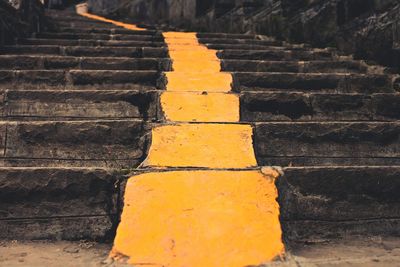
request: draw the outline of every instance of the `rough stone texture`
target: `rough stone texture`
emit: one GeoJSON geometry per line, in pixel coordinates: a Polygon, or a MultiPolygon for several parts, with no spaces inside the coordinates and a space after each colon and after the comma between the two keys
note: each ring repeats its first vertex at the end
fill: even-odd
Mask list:
{"type": "Polygon", "coordinates": [[[7,130],[6,150],[5,155],[7,161],[11,161],[16,166],[19,159],[27,161],[25,164],[41,164],[38,166],[66,166],[62,164],[77,166],[82,166],[126,168],[136,167],[146,156],[150,136],[149,127],[141,121],[121,121],[53,122],[13,122],[5,123],[7,130]]]}
{"type": "Polygon", "coordinates": [[[118,215],[118,184],[121,177],[118,173],[99,169],[84,169],[58,168],[54,169],[40,168],[2,168],[0,174],[0,238],[7,239],[66,239],[70,240],[86,238],[93,239],[105,239],[112,235],[118,215]]]}
{"type": "Polygon", "coordinates": [[[398,192],[400,188],[400,167],[322,167],[320,168],[284,168],[285,175],[278,180],[278,186],[280,193],[279,200],[281,208],[281,218],[284,228],[285,238],[292,241],[320,240],[335,238],[364,233],[389,236],[400,235],[400,200],[398,192]]]}
{"type": "Polygon", "coordinates": [[[341,50],[347,53],[355,53],[357,57],[374,60],[384,64],[398,69],[400,58],[400,36],[399,32],[400,22],[398,14],[400,6],[397,0],[320,0],[314,1],[294,0],[255,0],[251,1],[217,0],[198,1],[190,0],[185,1],[177,0],[156,0],[148,1],[138,0],[134,1],[122,0],[92,0],[88,3],[94,12],[139,22],[167,24],[171,27],[179,27],[194,30],[200,30],[222,32],[249,32],[269,35],[289,41],[310,43],[317,47],[336,46],[341,50]]]}
{"type": "Polygon", "coordinates": [[[256,91],[279,90],[289,91],[288,90],[311,92],[314,91],[319,91],[347,93],[374,93],[395,92],[390,76],[377,74],[368,74],[370,75],[360,74],[332,73],[272,73],[250,72],[237,72],[232,74],[234,79],[233,90],[238,91],[256,91]]]}
{"type": "Polygon", "coordinates": [[[261,123],[256,125],[254,135],[255,149],[259,165],[264,166],[273,165],[278,165],[285,166],[294,164],[295,166],[330,165],[334,165],[340,163],[340,165],[370,165],[372,161],[377,165],[386,165],[399,164],[400,148],[399,144],[400,132],[400,126],[397,122],[385,123],[374,122],[370,123],[356,123],[325,122],[293,123],[284,122],[280,123],[261,123]]]}
{"type": "Polygon", "coordinates": [[[44,16],[44,10],[42,5],[39,0],[21,0],[15,7],[17,8],[12,7],[6,0],[0,0],[0,17],[2,18],[0,21],[0,46],[5,44],[14,43],[14,38],[19,37],[26,36],[34,32],[38,32],[45,28],[46,22],[44,16]]]}
{"type": "Polygon", "coordinates": [[[245,92],[240,96],[241,106],[241,120],[250,122],[281,121],[324,121],[328,120],[343,121],[358,121],[381,120],[399,120],[399,116],[400,94],[373,94],[369,95],[361,94],[354,94],[300,93],[285,93],[281,92],[277,93],[257,92],[245,92]]]}
{"type": "Polygon", "coordinates": [[[41,120],[46,119],[55,120],[110,119],[131,119],[133,118],[151,121],[159,120],[161,117],[158,107],[159,101],[159,95],[156,91],[150,92],[124,91],[37,91],[14,91],[10,90],[3,93],[7,99],[7,103],[2,114],[3,119],[16,120],[41,120]]]}

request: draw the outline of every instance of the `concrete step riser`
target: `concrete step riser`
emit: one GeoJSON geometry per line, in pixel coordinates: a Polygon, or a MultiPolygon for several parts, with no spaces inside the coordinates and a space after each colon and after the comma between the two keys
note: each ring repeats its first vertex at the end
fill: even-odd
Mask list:
{"type": "Polygon", "coordinates": [[[172,67],[172,62],[168,59],[138,59],[116,58],[88,58],[66,57],[44,57],[22,56],[0,56],[0,69],[4,70],[7,69],[32,70],[45,69],[49,70],[54,69],[71,69],[94,70],[145,70],[166,71],[170,71],[172,67]]]}
{"type": "Polygon", "coordinates": [[[0,166],[28,166],[75,167],[104,167],[120,169],[123,168],[135,168],[142,162],[146,155],[150,138],[150,128],[147,124],[140,120],[127,120],[123,121],[80,121],[74,122],[70,121],[30,122],[4,122],[0,124],[1,149],[0,160],[0,166]]]}
{"type": "Polygon", "coordinates": [[[223,71],[234,72],[281,72],[304,73],[365,73],[368,71],[368,67],[356,61],[313,61],[307,62],[285,61],[278,61],[236,60],[222,60],[221,67],[223,71]]]}
{"type": "Polygon", "coordinates": [[[377,165],[396,165],[400,164],[400,124],[396,122],[366,123],[313,122],[305,123],[262,123],[256,124],[254,132],[254,138],[256,153],[259,165],[264,166],[276,165],[283,166],[327,166],[346,166],[350,165],[367,166],[375,163],[377,165]]]}
{"type": "Polygon", "coordinates": [[[141,41],[121,41],[109,40],[111,41],[103,40],[89,40],[81,39],[83,40],[67,39],[22,39],[17,42],[23,45],[53,45],[58,46],[56,45],[63,46],[82,46],[95,47],[99,46],[104,47],[165,47],[165,44],[163,42],[141,41]]]}
{"type": "Polygon", "coordinates": [[[270,50],[258,50],[253,51],[241,50],[229,50],[219,51],[217,54],[220,59],[231,60],[278,60],[276,61],[285,60],[299,60],[303,61],[318,60],[323,60],[330,61],[334,59],[332,52],[326,51],[320,51],[282,50],[270,50]]]}
{"type": "Polygon", "coordinates": [[[201,38],[200,37],[199,42],[204,44],[223,45],[250,45],[271,46],[282,46],[283,43],[281,41],[265,40],[245,39],[238,39],[218,38],[201,38]]]}
{"type": "Polygon", "coordinates": [[[82,40],[95,40],[97,41],[102,40],[111,41],[109,40],[118,41],[138,41],[159,42],[165,41],[161,35],[156,36],[146,35],[138,35],[116,34],[94,34],[84,33],[80,34],[64,33],[40,33],[36,34],[36,38],[43,39],[59,39],[82,40]]]}
{"type": "Polygon", "coordinates": [[[399,211],[399,197],[398,192],[400,171],[399,167],[327,167],[323,168],[284,168],[285,175],[278,180],[279,200],[281,211],[281,220],[284,232],[284,237],[288,242],[292,241],[297,242],[312,240],[329,240],[333,238],[343,238],[352,235],[379,235],[388,236],[399,235],[400,216],[399,211]]]}
{"type": "Polygon", "coordinates": [[[99,169],[75,169],[7,168],[3,168],[0,172],[0,226],[0,239],[56,239],[77,240],[86,239],[104,241],[112,239],[118,218],[118,205],[119,185],[122,175],[118,173],[99,169]]]}
{"type": "Polygon", "coordinates": [[[276,121],[369,121],[373,120],[384,121],[396,120],[400,119],[400,115],[397,107],[400,106],[400,94],[375,94],[371,95],[359,94],[316,94],[294,93],[263,93],[251,92],[245,93],[240,97],[241,119],[243,121],[255,122],[276,121]]]}
{"type": "Polygon", "coordinates": [[[168,57],[168,52],[166,48],[138,47],[101,47],[71,46],[59,46],[53,45],[51,46],[47,45],[43,46],[27,45],[21,46],[6,46],[0,48],[0,53],[3,54],[26,55],[34,54],[45,55],[60,55],[65,56],[88,57],[119,57],[142,58],[164,58],[168,57]]]}
{"type": "Polygon", "coordinates": [[[85,120],[90,119],[94,120],[103,119],[111,120],[128,119],[139,119],[147,121],[157,121],[162,119],[162,115],[159,107],[159,92],[117,91],[100,91],[96,90],[88,91],[15,91],[9,90],[0,92],[0,109],[2,120],[20,120],[24,121],[31,120],[37,120],[41,121],[46,120],[85,120]]]}
{"type": "Polygon", "coordinates": [[[268,91],[281,90],[304,91],[308,92],[319,91],[349,93],[353,93],[357,92],[362,93],[394,93],[395,91],[393,87],[392,79],[387,75],[376,75],[372,74],[368,75],[352,74],[306,74],[284,73],[266,73],[244,72],[233,73],[234,81],[234,85],[233,86],[235,91],[268,91]]]}
{"type": "Polygon", "coordinates": [[[56,86],[60,87],[67,86],[109,85],[111,84],[128,85],[138,85],[151,86],[163,89],[166,83],[164,75],[156,71],[120,71],[104,70],[106,71],[96,70],[87,71],[81,70],[59,71],[23,71],[25,70],[18,71],[0,70],[0,86],[3,88],[13,88],[21,84],[30,85],[56,86]]]}
{"type": "Polygon", "coordinates": [[[160,36],[162,36],[162,33],[158,31],[150,31],[146,30],[142,31],[134,31],[126,29],[120,28],[110,28],[90,27],[60,27],[52,29],[52,32],[59,33],[83,34],[104,34],[111,35],[115,34],[134,35],[160,36]]]}

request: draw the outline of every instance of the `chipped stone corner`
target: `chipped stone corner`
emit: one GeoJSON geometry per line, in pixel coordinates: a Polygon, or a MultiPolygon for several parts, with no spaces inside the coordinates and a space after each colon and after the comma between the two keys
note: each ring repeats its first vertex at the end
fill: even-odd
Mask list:
{"type": "Polygon", "coordinates": [[[284,175],[284,172],[282,168],[278,166],[262,166],[260,170],[263,175],[267,178],[275,181],[276,180],[284,175]]]}

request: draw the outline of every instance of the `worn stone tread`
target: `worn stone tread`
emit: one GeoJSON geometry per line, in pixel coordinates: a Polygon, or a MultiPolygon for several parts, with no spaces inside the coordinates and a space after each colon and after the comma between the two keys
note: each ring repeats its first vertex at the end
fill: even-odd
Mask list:
{"type": "Polygon", "coordinates": [[[0,93],[0,115],[3,120],[70,120],[105,119],[114,120],[135,118],[150,121],[160,120],[162,117],[159,106],[159,93],[156,91],[131,91],[111,90],[107,91],[91,90],[8,90],[0,93]]]}
{"type": "Polygon", "coordinates": [[[113,57],[120,57],[143,58],[164,58],[168,57],[168,52],[166,48],[162,48],[144,47],[140,46],[136,47],[98,47],[76,46],[68,46],[46,45],[17,45],[15,46],[6,46],[0,47],[0,54],[33,55],[51,55],[74,56],[99,57],[106,57],[104,56],[113,57]]]}
{"type": "Polygon", "coordinates": [[[142,58],[128,58],[120,57],[116,58],[110,57],[78,57],[64,56],[20,55],[0,55],[0,69],[17,69],[21,70],[44,69],[71,69],[94,70],[145,70],[168,71],[173,67],[170,59],[142,58]]]}
{"type": "Polygon", "coordinates": [[[360,166],[346,167],[335,166],[331,167],[295,167],[284,168],[284,176],[277,182],[280,193],[279,200],[281,208],[281,217],[285,231],[285,239],[301,241],[317,239],[322,240],[366,233],[370,234],[388,236],[400,234],[399,230],[400,216],[399,210],[400,166],[360,166]]]}
{"type": "Polygon", "coordinates": [[[276,92],[245,92],[240,96],[241,120],[250,122],[281,121],[362,121],[395,121],[400,118],[400,114],[397,109],[400,105],[400,93],[358,94],[316,93],[276,92]]]}
{"type": "Polygon", "coordinates": [[[0,166],[19,166],[18,161],[30,161],[38,166],[51,167],[69,166],[82,167],[106,167],[111,166],[123,168],[136,167],[143,159],[146,155],[148,143],[150,139],[150,129],[149,125],[141,120],[121,120],[107,121],[98,120],[94,121],[72,121],[4,122],[0,122],[0,137],[3,137],[4,148],[0,157],[1,162],[0,166]],[[66,164],[71,161],[71,165],[66,164]]]}
{"type": "Polygon", "coordinates": [[[334,91],[344,93],[395,93],[392,80],[389,75],[381,74],[362,74],[340,73],[289,73],[277,72],[273,73],[253,72],[236,72],[232,74],[234,78],[234,91],[264,91],[268,89],[284,90],[313,91],[334,91]]]}

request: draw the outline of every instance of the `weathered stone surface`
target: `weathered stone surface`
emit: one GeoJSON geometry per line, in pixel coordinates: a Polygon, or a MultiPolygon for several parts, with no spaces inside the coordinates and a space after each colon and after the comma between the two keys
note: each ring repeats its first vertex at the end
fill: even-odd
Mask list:
{"type": "Polygon", "coordinates": [[[365,93],[382,92],[394,92],[394,91],[390,77],[386,75],[360,74],[326,74],[312,73],[308,74],[286,73],[268,73],[246,72],[238,72],[233,73],[234,81],[234,91],[259,91],[269,89],[291,89],[305,91],[314,91],[318,90],[323,91],[330,91],[335,90],[343,93],[350,92],[352,93],[357,92],[365,93]]]}
{"type": "Polygon", "coordinates": [[[305,121],[323,121],[327,120],[344,121],[370,120],[374,118],[384,120],[395,120],[397,105],[400,105],[400,101],[396,95],[390,94],[374,94],[370,95],[360,94],[338,94],[316,93],[309,94],[305,93],[277,93],[255,92],[246,92],[241,95],[241,120],[261,122],[266,121],[281,121],[294,120],[305,121]],[[385,106],[385,101],[390,99],[391,105],[385,106]]]}
{"type": "Polygon", "coordinates": [[[22,219],[49,218],[82,216],[109,216],[117,214],[117,201],[118,189],[115,185],[120,177],[115,173],[106,170],[61,168],[57,169],[39,168],[2,168],[0,174],[0,221],[6,219],[22,219]]]}
{"type": "Polygon", "coordinates": [[[367,162],[376,160],[376,163],[380,165],[389,165],[399,158],[400,152],[399,137],[400,139],[400,126],[397,122],[385,123],[371,122],[373,123],[358,123],[312,122],[308,123],[264,123],[256,125],[254,139],[257,158],[260,165],[290,165],[293,157],[297,166],[297,159],[308,159],[308,162],[299,162],[307,165],[319,165],[322,158],[324,164],[335,164],[336,159],[347,159],[343,165],[364,165],[363,161],[367,162]]]}
{"type": "Polygon", "coordinates": [[[139,84],[157,87],[159,80],[164,78],[158,71],[111,71],[107,70],[101,71],[97,70],[89,71],[71,70],[70,74],[73,85],[82,85],[105,84],[139,84]]]}
{"type": "Polygon", "coordinates": [[[126,168],[135,167],[146,156],[150,135],[149,129],[146,124],[140,121],[122,121],[53,122],[35,122],[7,123],[7,144],[6,157],[11,160],[26,159],[31,159],[33,162],[43,160],[43,166],[62,166],[64,160],[66,165],[75,166],[116,166],[120,165],[120,168],[126,168]],[[134,165],[126,165],[127,162],[134,165]],[[70,163],[75,161],[75,165],[70,163]]]}
{"type": "Polygon", "coordinates": [[[399,228],[400,216],[400,200],[398,192],[400,187],[400,167],[322,167],[320,168],[284,168],[285,175],[278,180],[279,198],[281,209],[281,218],[283,222],[286,238],[299,241],[312,239],[335,238],[346,235],[366,233],[384,235],[400,234],[399,228]]]}
{"type": "Polygon", "coordinates": [[[46,119],[57,120],[70,119],[68,120],[89,119],[130,119],[135,118],[149,120],[157,120],[162,117],[159,113],[159,94],[155,92],[119,91],[29,91],[26,90],[22,91],[8,91],[4,117],[15,120],[41,120],[46,119]]]}
{"type": "Polygon", "coordinates": [[[333,54],[331,51],[323,50],[312,50],[308,51],[302,50],[270,50],[225,50],[217,52],[218,57],[222,59],[232,59],[255,60],[333,60],[333,54]]]}
{"type": "Polygon", "coordinates": [[[56,218],[16,219],[6,220],[0,220],[0,239],[23,240],[35,240],[39,239],[60,240],[82,240],[111,241],[114,235],[115,221],[114,217],[106,215],[104,216],[66,217],[56,218]]]}
{"type": "Polygon", "coordinates": [[[367,66],[357,61],[311,61],[307,62],[291,61],[285,61],[282,57],[281,61],[248,60],[221,60],[221,67],[223,71],[236,72],[279,72],[302,73],[367,73],[367,66]]]}
{"type": "Polygon", "coordinates": [[[375,1],[345,0],[312,1],[274,0],[248,1],[222,1],[218,0],[204,1],[194,1],[158,0],[148,1],[138,0],[134,1],[122,0],[107,1],[103,0],[93,0],[88,2],[94,12],[131,20],[152,23],[167,24],[171,27],[180,27],[196,31],[244,33],[256,33],[263,34],[294,42],[305,42],[316,46],[323,47],[335,45],[342,51],[349,53],[355,53],[358,58],[371,59],[398,69],[399,58],[398,47],[400,37],[398,30],[400,23],[398,14],[400,6],[397,0],[379,0],[375,1]]]}

